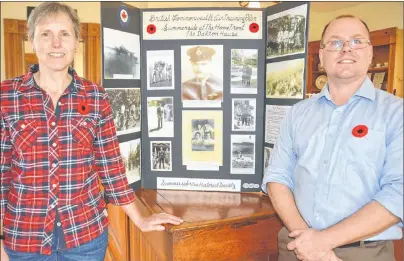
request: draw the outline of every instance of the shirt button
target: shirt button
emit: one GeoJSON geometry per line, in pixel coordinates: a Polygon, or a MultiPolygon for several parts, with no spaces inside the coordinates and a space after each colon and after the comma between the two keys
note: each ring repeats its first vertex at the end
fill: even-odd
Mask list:
{"type": "Polygon", "coordinates": [[[55,147],[58,145],[55,143],[53,143],[52,146],[55,147]]]}
{"type": "Polygon", "coordinates": [[[60,102],[58,102],[58,105],[61,106],[63,104],[60,102]]]}
{"type": "Polygon", "coordinates": [[[55,168],[56,167],[56,163],[52,163],[52,167],[55,168]]]}
{"type": "Polygon", "coordinates": [[[50,205],[51,210],[52,209],[55,208],[55,205],[51,204],[53,205],[50,205]]]}
{"type": "Polygon", "coordinates": [[[57,124],[55,122],[51,122],[51,125],[54,126],[57,124]]]}
{"type": "Polygon", "coordinates": [[[60,227],[61,225],[61,223],[59,222],[57,222],[57,226],[60,227]]]}
{"type": "Polygon", "coordinates": [[[87,122],[83,122],[82,125],[86,126],[87,124],[87,122]]]}
{"type": "Polygon", "coordinates": [[[53,184],[52,187],[54,188],[58,185],[55,184],[53,184]]]}
{"type": "Polygon", "coordinates": [[[26,125],[24,124],[22,124],[21,127],[23,129],[25,129],[26,125]]]}

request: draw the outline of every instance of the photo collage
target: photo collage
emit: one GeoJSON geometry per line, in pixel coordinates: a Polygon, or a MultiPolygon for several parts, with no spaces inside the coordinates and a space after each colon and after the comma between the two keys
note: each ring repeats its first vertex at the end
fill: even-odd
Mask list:
{"type": "Polygon", "coordinates": [[[256,115],[257,105],[256,98],[251,98],[251,94],[257,96],[258,80],[258,49],[230,49],[231,61],[230,68],[224,68],[224,62],[226,58],[224,53],[225,45],[202,45],[181,45],[177,50],[181,50],[180,55],[180,64],[175,64],[176,50],[151,50],[146,50],[147,78],[147,114],[148,134],[151,144],[151,152],[150,171],[172,171],[172,157],[182,157],[182,165],[191,171],[218,171],[223,164],[223,155],[229,155],[229,163],[230,174],[254,174],[256,151],[255,147],[256,115]],[[223,135],[224,121],[223,115],[231,112],[231,132],[230,152],[223,151],[223,135]],[[181,139],[181,152],[172,153],[172,146],[177,139],[173,135],[179,135],[181,139]],[[176,121],[174,114],[174,106],[180,107],[182,112],[181,121],[176,121]],[[226,97],[231,103],[231,111],[224,112],[223,102],[226,97]],[[224,90],[224,73],[230,80],[227,94],[224,90]],[[174,132],[174,124],[181,124],[182,133],[178,134],[174,132]],[[158,90],[164,90],[172,95],[160,96],[158,90]],[[180,70],[180,79],[175,79],[176,69],[180,70]],[[180,101],[175,101],[176,93],[180,93],[180,101]],[[249,98],[242,98],[245,93],[249,98]]]}
{"type": "Polygon", "coordinates": [[[264,169],[264,176],[268,168],[271,152],[280,134],[280,127],[281,123],[291,106],[304,98],[306,51],[306,45],[308,4],[301,3],[297,6],[292,7],[277,13],[268,15],[267,20],[266,64],[266,80],[265,87],[266,91],[265,112],[265,136],[264,169]]]}
{"type": "MultiPolygon", "coordinates": [[[[129,183],[140,183],[142,187],[158,188],[157,179],[173,180],[181,178],[189,181],[193,179],[205,179],[208,184],[196,185],[195,190],[205,190],[208,185],[214,190],[220,185],[232,183],[233,191],[259,191],[262,176],[269,163],[271,152],[278,136],[280,123],[290,107],[304,97],[304,79],[308,3],[292,3],[283,5],[285,9],[274,13],[245,9],[235,10],[213,9],[202,12],[184,9],[160,10],[141,10],[126,4],[102,3],[102,39],[103,83],[110,103],[123,161],[125,165],[129,183]],[[204,21],[205,17],[221,17],[225,20],[204,21]],[[161,19],[156,17],[176,17],[177,22],[161,19]],[[188,22],[189,18],[196,22],[192,27],[188,22]]],[[[182,185],[177,189],[188,189],[182,185]]]]}

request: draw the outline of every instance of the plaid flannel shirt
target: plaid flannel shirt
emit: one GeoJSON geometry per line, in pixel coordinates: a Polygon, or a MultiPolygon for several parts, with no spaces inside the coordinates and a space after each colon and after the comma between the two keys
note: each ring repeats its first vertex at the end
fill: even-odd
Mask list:
{"type": "Polygon", "coordinates": [[[34,65],[28,74],[1,83],[0,154],[0,216],[3,221],[3,232],[5,236],[5,245],[12,250],[31,253],[52,254],[52,238],[55,224],[56,208],[59,214],[67,248],[80,246],[99,236],[108,225],[106,204],[100,190],[99,178],[104,188],[107,200],[116,205],[128,204],[134,200],[133,192],[128,184],[116,134],[111,107],[104,89],[78,76],[74,70],[69,67],[69,72],[73,77],[74,91],[66,90],[59,100],[60,118],[57,122],[51,97],[34,85],[33,73],[39,70],[39,65],[34,65]]]}

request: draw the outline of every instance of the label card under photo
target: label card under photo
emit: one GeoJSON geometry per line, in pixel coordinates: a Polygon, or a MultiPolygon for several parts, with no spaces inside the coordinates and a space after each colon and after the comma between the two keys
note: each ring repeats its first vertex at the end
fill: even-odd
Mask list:
{"type": "Polygon", "coordinates": [[[236,192],[240,192],[241,186],[241,180],[230,179],[201,179],[179,178],[157,177],[157,189],[185,190],[189,190],[212,191],[223,191],[236,192]]]}

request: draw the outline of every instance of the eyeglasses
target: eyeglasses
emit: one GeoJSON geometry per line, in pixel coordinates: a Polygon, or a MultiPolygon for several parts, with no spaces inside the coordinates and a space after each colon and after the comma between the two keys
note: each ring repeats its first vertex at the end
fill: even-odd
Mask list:
{"type": "Polygon", "coordinates": [[[340,51],[344,46],[346,42],[348,42],[351,49],[362,49],[366,47],[368,45],[370,45],[370,40],[362,38],[355,38],[348,41],[338,40],[332,40],[321,44],[321,48],[326,50],[329,51],[335,52],[336,51],[340,51]]]}

